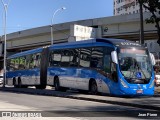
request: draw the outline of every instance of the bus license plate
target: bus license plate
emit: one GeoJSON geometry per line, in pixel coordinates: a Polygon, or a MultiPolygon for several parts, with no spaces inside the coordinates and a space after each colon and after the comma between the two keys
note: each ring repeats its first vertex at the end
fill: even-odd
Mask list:
{"type": "Polygon", "coordinates": [[[137,90],[137,92],[136,90],[137,94],[142,94],[143,92],[143,90],[137,90]]]}

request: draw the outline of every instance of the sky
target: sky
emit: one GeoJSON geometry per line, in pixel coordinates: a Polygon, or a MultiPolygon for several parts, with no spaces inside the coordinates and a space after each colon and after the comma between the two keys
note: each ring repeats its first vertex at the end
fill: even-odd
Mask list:
{"type": "MultiPolygon", "coordinates": [[[[7,15],[7,25],[6,30],[7,34],[10,33],[16,32],[22,30],[45,26],[47,25],[51,25],[51,20],[53,15],[56,10],[62,7],[66,7],[66,10],[62,10],[57,12],[54,17],[53,22],[53,24],[57,24],[62,23],[74,21],[81,20],[96,18],[111,16],[113,15],[113,0],[10,0],[10,2],[8,6],[7,15]]],[[[4,35],[3,25],[4,27],[4,22],[3,18],[4,14],[4,8],[2,3],[1,0],[0,1],[0,35],[4,35]]],[[[8,0],[3,0],[5,4],[6,2],[7,4],[8,0]]]]}

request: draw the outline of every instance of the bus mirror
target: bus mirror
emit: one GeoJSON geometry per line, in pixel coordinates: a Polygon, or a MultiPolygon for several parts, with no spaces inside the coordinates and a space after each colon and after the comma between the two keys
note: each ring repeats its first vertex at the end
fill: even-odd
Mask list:
{"type": "Polygon", "coordinates": [[[156,63],[154,55],[151,53],[150,52],[151,62],[152,60],[152,65],[155,65],[156,63]]]}
{"type": "Polygon", "coordinates": [[[116,51],[112,51],[111,54],[112,62],[114,62],[114,63],[118,64],[117,52],[116,51]]]}

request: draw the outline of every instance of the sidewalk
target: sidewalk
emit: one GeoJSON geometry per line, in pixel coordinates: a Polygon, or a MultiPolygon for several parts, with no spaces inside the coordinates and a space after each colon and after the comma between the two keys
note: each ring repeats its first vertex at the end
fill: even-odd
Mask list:
{"type": "MultiPolygon", "coordinates": [[[[50,88],[43,90],[36,89],[32,88],[12,88],[7,87],[5,88],[0,88],[0,91],[13,92],[17,92],[30,94],[43,95],[59,97],[69,98],[83,100],[99,102],[104,103],[108,103],[120,105],[136,107],[148,109],[153,110],[160,110],[160,95],[156,95],[155,97],[147,97],[149,96],[141,97],[127,98],[117,97],[103,96],[97,95],[93,95],[83,94],[71,92],[63,92],[55,91],[50,88]]],[[[157,88],[156,88],[156,92],[158,90],[159,92],[159,88],[157,88]]]]}

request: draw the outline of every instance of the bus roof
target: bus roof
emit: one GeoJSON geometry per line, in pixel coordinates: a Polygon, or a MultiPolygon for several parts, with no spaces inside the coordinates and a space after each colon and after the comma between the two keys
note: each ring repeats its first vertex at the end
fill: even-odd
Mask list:
{"type": "Polygon", "coordinates": [[[125,47],[123,46],[132,47],[138,46],[136,47],[141,47],[141,46],[140,44],[133,41],[131,41],[123,39],[106,38],[105,38],[99,38],[95,39],[91,39],[79,41],[73,42],[63,43],[59,44],[55,44],[49,47],[52,49],[55,48],[53,49],[66,48],[70,47],[68,48],[82,47],[87,46],[85,47],[92,45],[90,44],[94,44],[98,43],[102,45],[104,45],[104,43],[108,43],[108,45],[114,46],[125,47]]]}
{"type": "MultiPolygon", "coordinates": [[[[91,39],[79,41],[73,42],[61,43],[52,45],[48,48],[53,49],[68,48],[83,47],[91,46],[91,44],[93,45],[94,43],[96,47],[97,43],[99,43],[99,45],[104,45],[104,43],[108,43],[109,46],[131,46],[129,47],[133,46],[131,47],[136,46],[140,46],[138,47],[142,46],[138,43],[131,41],[123,39],[106,38],[98,38],[94,39],[91,39]]],[[[18,57],[22,56],[36,53],[41,52],[42,52],[43,48],[39,48],[31,50],[30,50],[15,54],[8,57],[9,59],[12,58],[18,57]]]]}
{"type": "Polygon", "coordinates": [[[36,49],[30,50],[18,53],[12,55],[8,57],[9,59],[12,58],[20,57],[26,55],[32,54],[40,52],[42,52],[43,48],[38,48],[36,49]]]}

